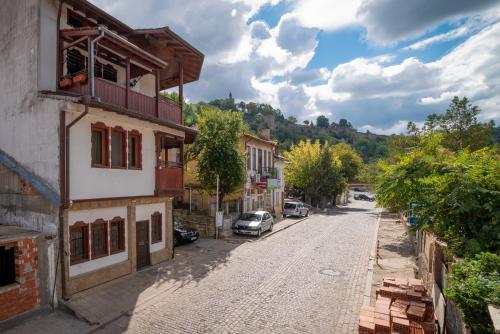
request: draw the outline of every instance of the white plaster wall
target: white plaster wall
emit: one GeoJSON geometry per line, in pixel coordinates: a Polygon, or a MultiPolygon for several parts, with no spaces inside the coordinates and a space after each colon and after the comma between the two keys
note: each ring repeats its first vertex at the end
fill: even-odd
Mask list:
{"type": "Polygon", "coordinates": [[[57,19],[58,3],[54,0],[40,0],[40,37],[38,65],[39,74],[38,84],[39,90],[48,90],[55,91],[57,87],[56,81],[57,71],[57,19]]]}
{"type": "MultiPolygon", "coordinates": [[[[127,207],[114,207],[114,208],[96,209],[92,210],[72,211],[68,212],[68,218],[69,226],[75,225],[74,224],[79,221],[83,221],[85,223],[91,223],[98,219],[110,220],[117,216],[125,219],[125,251],[119,253],[74,265],[70,265],[69,270],[69,276],[72,277],[85,273],[93,271],[115,264],[128,260],[128,248],[127,207]]],[[[69,231],[66,239],[69,240],[69,231]]]]}
{"type": "Polygon", "coordinates": [[[156,91],[155,76],[152,74],[147,74],[143,76],[142,76],[138,82],[132,89],[133,90],[148,96],[151,97],[155,97],[156,95],[156,91]]]}
{"type": "Polygon", "coordinates": [[[166,217],[165,208],[165,203],[154,203],[156,204],[140,205],[136,206],[136,221],[140,221],[149,220],[149,231],[150,249],[150,253],[158,251],[165,248],[166,236],[165,221],[166,217]],[[155,212],[160,212],[162,215],[162,241],[153,244],[151,241],[152,240],[151,235],[152,228],[151,227],[151,215],[155,212]]]}
{"type": "MultiPolygon", "coordinates": [[[[166,127],[104,111],[98,109],[90,108],[89,114],[83,118],[71,128],[70,138],[70,200],[120,197],[133,196],[147,196],[154,195],[155,185],[155,163],[156,165],[154,131],[161,131],[171,133],[183,137],[183,132],[166,127]],[[138,130],[142,135],[142,170],[136,170],[105,168],[91,168],[91,124],[100,121],[109,127],[120,126],[126,130],[138,130]]],[[[68,123],[78,115],[78,113],[69,112],[68,123]]],[[[74,106],[75,109],[81,109],[81,106],[74,106]]]]}

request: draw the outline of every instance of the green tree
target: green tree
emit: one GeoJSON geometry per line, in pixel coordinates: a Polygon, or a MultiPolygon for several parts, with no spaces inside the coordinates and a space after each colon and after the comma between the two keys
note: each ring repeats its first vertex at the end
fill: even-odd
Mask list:
{"type": "Polygon", "coordinates": [[[463,311],[465,322],[471,326],[475,333],[495,333],[487,309],[488,304],[500,306],[500,256],[492,253],[482,253],[477,255],[472,259],[467,259],[462,263],[457,263],[453,264],[452,269],[448,277],[448,286],[444,293],[463,311]]]}
{"type": "Polygon", "coordinates": [[[288,123],[292,124],[296,124],[297,123],[297,119],[293,116],[289,116],[287,119],[288,123]]]}
{"type": "Polygon", "coordinates": [[[345,142],[341,142],[333,146],[334,155],[340,160],[341,164],[341,174],[350,182],[354,181],[358,175],[363,165],[363,161],[358,152],[345,142]]]}
{"type": "Polygon", "coordinates": [[[232,112],[224,112],[217,108],[211,106],[207,106],[202,109],[197,122],[199,132],[195,141],[186,151],[186,161],[196,159],[197,163],[195,175],[201,187],[214,195],[216,188],[216,178],[218,174],[220,181],[219,188],[219,203],[221,206],[225,196],[239,188],[245,180],[245,168],[244,157],[239,150],[239,140],[245,129],[242,113],[238,111],[232,112]]]}
{"type": "Polygon", "coordinates": [[[316,126],[322,128],[328,128],[329,126],[329,119],[326,117],[322,115],[321,115],[317,117],[316,122],[316,126]]]}

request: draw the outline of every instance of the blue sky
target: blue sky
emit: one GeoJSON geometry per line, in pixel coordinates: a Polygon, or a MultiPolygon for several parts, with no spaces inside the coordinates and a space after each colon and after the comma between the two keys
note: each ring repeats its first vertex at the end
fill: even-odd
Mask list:
{"type": "Polygon", "coordinates": [[[281,109],[286,116],[296,116],[300,121],[313,120],[320,115],[325,115],[333,121],[343,118],[349,119],[358,130],[389,134],[403,132],[408,121],[422,122],[429,113],[443,112],[454,95],[467,96],[482,109],[481,120],[500,121],[500,2],[496,0],[289,0],[142,0],[140,6],[133,0],[91,0],[97,5],[134,27],[169,26],[205,54],[205,64],[199,81],[186,85],[186,97],[192,101],[207,100],[228,96],[230,90],[237,100],[267,103],[281,109]]]}

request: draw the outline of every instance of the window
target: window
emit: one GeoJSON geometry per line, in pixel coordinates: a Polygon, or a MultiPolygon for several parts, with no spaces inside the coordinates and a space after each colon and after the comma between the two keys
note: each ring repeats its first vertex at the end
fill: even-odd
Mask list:
{"type": "Polygon", "coordinates": [[[162,242],[162,214],[158,212],[155,212],[151,217],[151,237],[152,243],[162,242]]]}
{"type": "Polygon", "coordinates": [[[118,126],[111,129],[111,168],[126,168],[126,132],[120,127],[118,126]]]}
{"type": "Polygon", "coordinates": [[[70,227],[70,263],[71,265],[75,264],[89,260],[88,235],[88,225],[82,222],[78,222],[71,226],[70,227]]]}
{"type": "Polygon", "coordinates": [[[260,148],[258,151],[258,170],[261,174],[262,170],[262,151],[260,148]]]}
{"type": "Polygon", "coordinates": [[[256,148],[252,148],[252,170],[256,171],[257,170],[256,165],[256,160],[257,162],[256,155],[256,148]]]}
{"type": "Polygon", "coordinates": [[[273,163],[272,158],[271,151],[268,151],[268,167],[271,168],[273,167],[273,163]]]}
{"type": "Polygon", "coordinates": [[[125,224],[124,219],[119,217],[115,217],[109,222],[110,236],[110,253],[112,254],[120,252],[125,250],[125,224]]]}
{"type": "Polygon", "coordinates": [[[103,219],[99,219],[91,224],[91,233],[92,237],[91,242],[91,249],[92,259],[93,259],[109,255],[108,254],[108,226],[107,221],[101,220],[103,219]]]}
{"type": "Polygon", "coordinates": [[[15,249],[14,245],[5,245],[0,247],[0,286],[3,286],[15,283],[16,276],[15,269],[15,249]]]}
{"type": "Polygon", "coordinates": [[[79,52],[79,51],[75,49],[71,49],[67,51],[66,60],[67,72],[70,74],[76,74],[82,72],[86,67],[86,57],[79,52]]]}
{"type": "Polygon", "coordinates": [[[108,136],[108,129],[103,123],[99,122],[92,125],[91,146],[92,164],[93,167],[109,167],[108,154],[109,145],[108,143],[109,139],[108,136]]]}
{"type": "Polygon", "coordinates": [[[264,154],[263,159],[263,166],[265,169],[268,165],[267,160],[267,154],[265,150],[263,153],[264,154]]]}
{"type": "Polygon", "coordinates": [[[128,167],[131,168],[140,169],[142,166],[141,161],[142,163],[142,156],[141,148],[142,150],[141,134],[137,130],[133,130],[128,133],[128,167]]]}
{"type": "Polygon", "coordinates": [[[249,147],[247,147],[246,157],[247,161],[247,169],[250,170],[251,168],[251,148],[249,147]]]}
{"type": "Polygon", "coordinates": [[[102,78],[113,82],[117,82],[117,71],[112,65],[108,64],[106,65],[104,65],[102,71],[102,78]]]}

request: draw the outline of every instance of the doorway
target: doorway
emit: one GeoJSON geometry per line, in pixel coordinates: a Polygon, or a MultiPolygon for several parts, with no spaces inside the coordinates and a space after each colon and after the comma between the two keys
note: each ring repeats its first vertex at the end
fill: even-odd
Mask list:
{"type": "Polygon", "coordinates": [[[148,219],[143,221],[136,221],[136,249],[137,265],[137,269],[150,265],[150,260],[149,237],[149,223],[148,219]]]}

